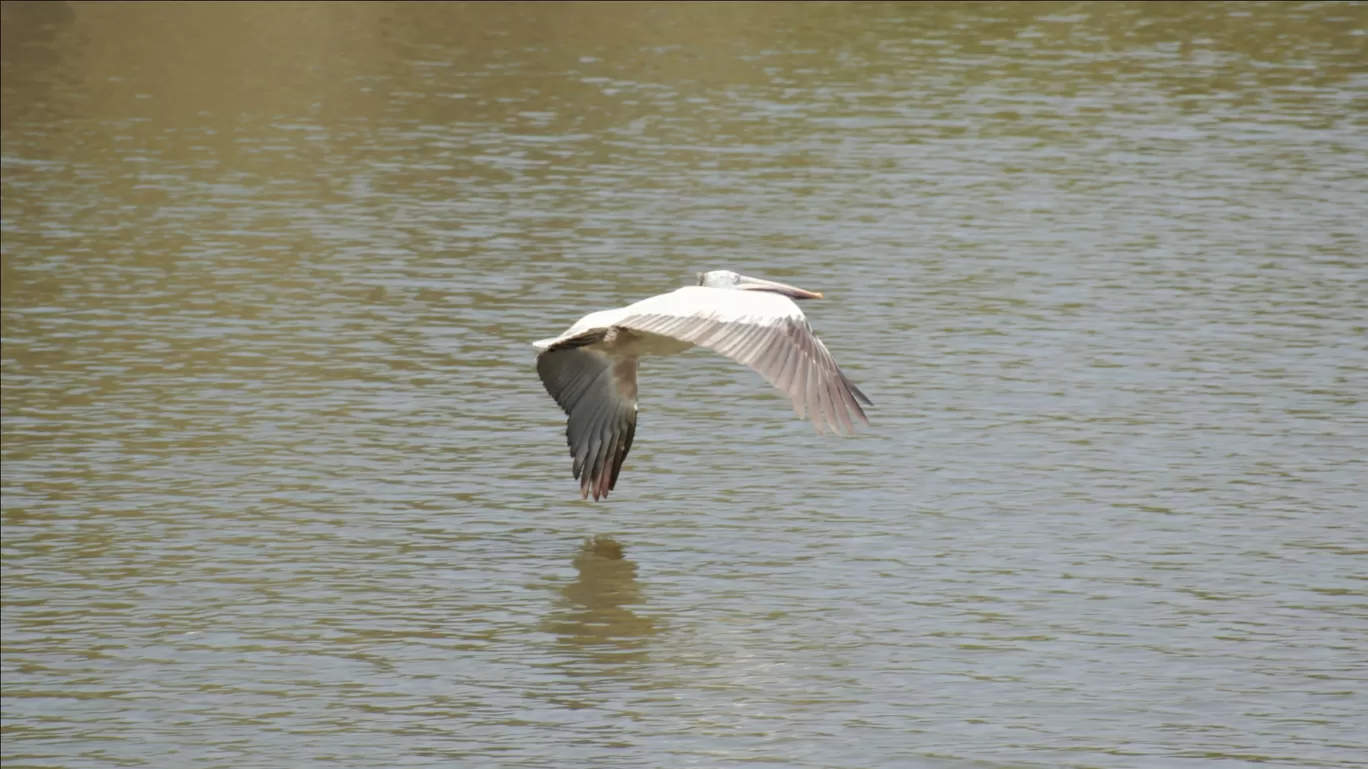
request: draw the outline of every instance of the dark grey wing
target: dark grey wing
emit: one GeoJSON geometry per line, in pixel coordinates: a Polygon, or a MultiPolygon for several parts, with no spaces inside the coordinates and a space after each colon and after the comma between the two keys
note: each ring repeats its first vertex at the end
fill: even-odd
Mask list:
{"type": "Polygon", "coordinates": [[[615,359],[599,351],[582,346],[557,346],[542,352],[537,359],[538,373],[548,392],[568,415],[566,436],[573,462],[573,476],[580,481],[582,497],[606,498],[615,484],[634,437],[637,409],[637,358],[615,359]]]}
{"type": "Polygon", "coordinates": [[[800,418],[809,416],[820,433],[826,425],[838,433],[854,433],[852,415],[868,425],[869,421],[861,406],[874,404],[839,368],[827,349],[795,307],[794,314],[782,316],[776,314],[733,317],[681,314],[643,314],[625,319],[618,324],[635,330],[668,336],[712,349],[758,372],[773,386],[791,399],[794,409],[800,418]]]}

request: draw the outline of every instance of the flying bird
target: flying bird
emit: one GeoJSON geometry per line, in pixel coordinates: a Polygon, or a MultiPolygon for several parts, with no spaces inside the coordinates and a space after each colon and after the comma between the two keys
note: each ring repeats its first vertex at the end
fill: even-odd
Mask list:
{"type": "Polygon", "coordinates": [[[633,440],[637,421],[638,361],[642,356],[679,354],[696,346],[709,348],[753,369],[790,399],[799,418],[810,417],[820,435],[826,426],[839,434],[854,433],[853,417],[870,424],[860,404],[873,405],[866,395],[844,375],[794,300],[821,299],[822,294],[725,270],[698,273],[698,284],[648,298],[618,309],[589,313],[558,337],[537,341],[537,369],[544,386],[568,416],[566,435],[582,497],[606,498],[613,489],[633,440]]]}

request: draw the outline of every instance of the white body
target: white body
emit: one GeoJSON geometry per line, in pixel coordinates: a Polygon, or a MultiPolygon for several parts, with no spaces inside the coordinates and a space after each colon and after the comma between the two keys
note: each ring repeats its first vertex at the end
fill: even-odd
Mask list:
{"type": "MultiPolygon", "coordinates": [[[[688,286],[616,309],[593,312],[583,317],[559,336],[534,342],[534,346],[542,351],[557,343],[592,331],[608,329],[629,318],[650,315],[663,315],[731,323],[741,322],[773,327],[790,319],[806,323],[804,314],[795,302],[778,294],[688,286]]],[[[671,336],[638,332],[642,336],[613,351],[619,355],[675,355],[698,345],[671,336]]]]}

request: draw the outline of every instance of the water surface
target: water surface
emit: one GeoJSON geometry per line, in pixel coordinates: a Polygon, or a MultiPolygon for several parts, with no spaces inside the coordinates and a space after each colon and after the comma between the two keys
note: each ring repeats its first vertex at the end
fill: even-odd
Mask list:
{"type": "Polygon", "coordinates": [[[998,767],[1353,766],[1366,761],[1368,358],[1368,12],[1348,3],[5,4],[3,24],[3,757],[7,767],[586,766],[998,767]],[[530,341],[555,335],[582,315],[674,288],[698,270],[725,267],[826,292],[804,309],[845,370],[874,399],[873,425],[851,440],[818,436],[752,373],[704,351],[643,364],[638,440],[609,502],[580,502],[563,444],[563,418],[536,378],[530,341]]]}

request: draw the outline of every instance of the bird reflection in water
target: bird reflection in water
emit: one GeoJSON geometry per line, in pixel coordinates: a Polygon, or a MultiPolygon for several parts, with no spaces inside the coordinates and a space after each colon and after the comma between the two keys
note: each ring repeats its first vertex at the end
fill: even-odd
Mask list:
{"type": "Polygon", "coordinates": [[[596,536],[586,540],[572,562],[579,574],[576,580],[560,589],[561,597],[555,610],[544,621],[543,628],[558,635],[559,645],[584,660],[606,665],[618,665],[645,661],[648,639],[658,631],[652,618],[639,616],[628,607],[644,603],[640,586],[636,579],[637,565],[624,557],[622,546],[610,537],[596,536]]]}

